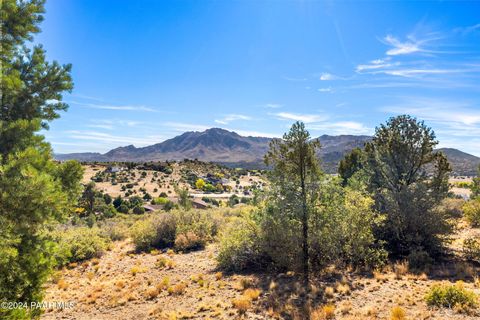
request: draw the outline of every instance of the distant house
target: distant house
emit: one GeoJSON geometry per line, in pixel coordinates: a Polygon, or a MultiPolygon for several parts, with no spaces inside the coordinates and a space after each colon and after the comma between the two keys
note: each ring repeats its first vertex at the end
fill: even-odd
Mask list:
{"type": "Polygon", "coordinates": [[[116,166],[112,166],[107,168],[107,171],[111,173],[115,173],[120,172],[125,170],[125,168],[124,167],[116,166]]]}
{"type": "Polygon", "coordinates": [[[147,204],[143,205],[143,207],[147,213],[148,212],[149,212],[161,210],[163,209],[164,205],[158,205],[147,204]]]}
{"type": "Polygon", "coordinates": [[[200,209],[205,209],[209,207],[209,205],[204,201],[200,199],[194,199],[193,198],[192,203],[193,208],[200,209]]]}

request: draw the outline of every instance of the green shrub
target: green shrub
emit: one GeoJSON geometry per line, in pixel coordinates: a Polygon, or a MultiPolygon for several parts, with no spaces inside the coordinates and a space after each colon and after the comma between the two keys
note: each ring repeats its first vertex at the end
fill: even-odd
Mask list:
{"type": "Polygon", "coordinates": [[[425,298],[428,305],[433,306],[451,308],[476,308],[478,304],[478,298],[475,293],[469,290],[465,289],[461,282],[458,282],[454,285],[437,285],[433,286],[427,294],[425,298]]]}
{"type": "Polygon", "coordinates": [[[198,236],[193,232],[189,231],[190,232],[178,234],[176,237],[175,242],[175,248],[180,251],[184,251],[195,250],[201,249],[205,247],[206,240],[203,237],[203,239],[198,236]]]}
{"type": "Polygon", "coordinates": [[[463,243],[463,253],[465,257],[467,260],[478,261],[480,262],[480,239],[478,238],[473,237],[471,238],[465,239],[463,243]]]}
{"type": "Polygon", "coordinates": [[[132,212],[135,214],[143,214],[145,213],[145,209],[143,207],[137,206],[133,208],[132,212]]]}
{"type": "Polygon", "coordinates": [[[175,216],[177,223],[177,234],[185,234],[189,232],[193,232],[197,236],[205,242],[213,239],[217,235],[219,227],[221,223],[219,215],[216,210],[177,210],[170,213],[175,216]]]}
{"type": "Polygon", "coordinates": [[[129,210],[128,206],[122,203],[118,208],[117,211],[121,213],[125,213],[125,214],[129,212],[129,210]]]}
{"type": "Polygon", "coordinates": [[[170,246],[174,244],[176,233],[176,222],[175,217],[169,214],[160,214],[158,215],[153,215],[143,220],[138,221],[131,227],[131,236],[134,244],[137,251],[144,251],[153,248],[162,248],[170,246]]]}
{"type": "Polygon", "coordinates": [[[165,197],[157,197],[152,200],[152,204],[161,205],[165,205],[168,201],[169,203],[169,199],[165,197]]]}
{"type": "Polygon", "coordinates": [[[109,221],[101,225],[102,234],[109,238],[109,239],[113,241],[117,241],[122,240],[128,237],[129,233],[129,229],[128,228],[124,223],[114,222],[110,220],[109,221]]]}
{"type": "Polygon", "coordinates": [[[259,228],[248,215],[247,217],[235,218],[227,225],[220,238],[220,250],[217,258],[218,266],[223,269],[230,271],[239,271],[258,268],[263,264],[270,262],[269,258],[262,255],[259,245],[259,228]]]}
{"type": "Polygon", "coordinates": [[[429,268],[432,264],[433,260],[428,253],[423,250],[414,250],[407,256],[408,266],[409,264],[409,269],[413,271],[420,272],[424,271],[429,268]]]}
{"type": "Polygon", "coordinates": [[[163,209],[168,212],[169,211],[170,211],[176,207],[176,206],[172,201],[169,201],[164,205],[163,209]]]}
{"type": "Polygon", "coordinates": [[[480,226],[480,201],[479,199],[475,199],[469,201],[464,204],[463,209],[464,215],[466,219],[472,226],[476,227],[480,226]]]}
{"type": "Polygon", "coordinates": [[[77,227],[76,227],[65,230],[59,230],[54,233],[54,237],[58,244],[56,255],[57,264],[61,266],[71,262],[75,262],[90,259],[96,257],[100,257],[108,247],[110,243],[110,239],[101,232],[99,228],[77,227]]]}

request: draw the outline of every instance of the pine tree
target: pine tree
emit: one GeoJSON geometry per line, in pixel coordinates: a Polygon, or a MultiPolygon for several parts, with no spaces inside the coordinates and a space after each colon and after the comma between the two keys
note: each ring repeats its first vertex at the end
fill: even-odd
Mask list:
{"type": "Polygon", "coordinates": [[[446,217],[435,208],[448,194],[448,175],[451,170],[446,157],[441,153],[434,151],[434,147],[438,144],[434,132],[421,121],[406,115],[391,118],[385,125],[378,127],[372,141],[366,144],[367,163],[370,187],[375,196],[377,210],[387,215],[385,227],[380,230],[381,236],[387,242],[389,250],[395,255],[407,255],[413,251],[424,250],[431,254],[437,254],[442,245],[442,237],[451,231],[446,217]]]}
{"type": "Polygon", "coordinates": [[[319,140],[310,140],[310,135],[302,122],[295,122],[288,133],[284,134],[283,139],[274,139],[270,144],[270,149],[265,158],[266,165],[273,166],[270,179],[272,183],[271,189],[274,194],[274,198],[285,204],[277,208],[282,212],[278,212],[279,215],[286,216],[291,220],[299,222],[301,226],[301,262],[303,273],[303,280],[305,289],[308,293],[309,287],[310,262],[309,255],[309,218],[314,208],[314,204],[318,193],[318,186],[320,171],[318,161],[316,157],[316,151],[320,146],[319,140]]]}
{"type": "MultiPolygon", "coordinates": [[[[80,181],[82,174],[82,167],[76,162],[71,161],[59,165],[53,161],[51,147],[38,132],[41,128],[48,129],[48,122],[59,117],[59,111],[67,110],[67,105],[61,101],[63,92],[71,90],[73,86],[70,75],[70,65],[60,65],[56,62],[50,63],[45,60],[45,52],[39,44],[30,49],[27,44],[39,30],[38,24],[43,20],[44,1],[38,0],[25,1],[3,0],[1,11],[1,39],[0,60],[1,64],[0,149],[0,240],[0,302],[11,301],[30,303],[42,299],[41,286],[47,278],[54,262],[53,257],[54,245],[47,236],[46,229],[53,223],[66,217],[75,203],[81,190],[80,181]]],[[[0,318],[30,318],[38,315],[38,310],[19,309],[11,310],[0,310],[0,318]]]]}

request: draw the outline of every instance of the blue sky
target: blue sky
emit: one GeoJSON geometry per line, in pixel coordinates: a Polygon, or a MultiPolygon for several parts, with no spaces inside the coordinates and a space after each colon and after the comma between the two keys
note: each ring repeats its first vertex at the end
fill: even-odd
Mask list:
{"type": "Polygon", "coordinates": [[[375,126],[394,115],[408,113],[426,121],[435,131],[442,147],[454,147],[480,156],[480,2],[346,1],[106,1],[50,1],[46,5],[47,13],[36,41],[44,45],[48,58],[73,64],[74,91],[65,97],[71,108],[44,133],[58,153],[91,151],[105,152],[114,147],[132,144],[138,147],[157,143],[187,131],[218,127],[233,130],[243,135],[280,136],[296,120],[304,120],[313,137],[323,134],[373,134],[375,126]]]}

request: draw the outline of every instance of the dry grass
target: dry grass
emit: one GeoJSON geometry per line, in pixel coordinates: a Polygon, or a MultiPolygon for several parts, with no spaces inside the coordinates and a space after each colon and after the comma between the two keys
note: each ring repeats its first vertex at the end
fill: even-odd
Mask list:
{"type": "Polygon", "coordinates": [[[351,292],[350,286],[347,284],[338,283],[336,289],[337,292],[343,295],[349,295],[351,292]]]}
{"type": "Polygon", "coordinates": [[[393,267],[395,275],[395,279],[399,280],[403,278],[408,272],[409,270],[408,262],[404,261],[400,262],[395,263],[393,267]]]}
{"type": "Polygon", "coordinates": [[[156,265],[159,269],[170,269],[174,268],[176,264],[175,263],[172,259],[169,259],[165,257],[161,256],[160,256],[157,258],[156,265]]]}
{"type": "Polygon", "coordinates": [[[67,282],[63,279],[59,279],[57,282],[57,285],[60,290],[66,290],[69,286],[67,282]]]}
{"type": "Polygon", "coordinates": [[[173,286],[168,287],[167,292],[171,295],[182,295],[185,291],[187,286],[186,283],[182,282],[179,283],[173,286]]]}
{"type": "Polygon", "coordinates": [[[401,307],[399,306],[395,306],[397,307],[392,308],[390,312],[390,320],[405,320],[406,318],[406,314],[405,310],[401,307]]]}
{"type": "Polygon", "coordinates": [[[145,294],[147,298],[148,299],[150,300],[156,298],[159,294],[160,292],[158,288],[156,287],[150,287],[146,290],[145,294]]]}
{"type": "Polygon", "coordinates": [[[243,295],[253,301],[257,300],[259,297],[261,293],[261,290],[257,289],[255,289],[249,288],[248,290],[247,288],[243,294],[243,295]]]}
{"type": "Polygon", "coordinates": [[[245,296],[242,296],[238,298],[232,300],[232,304],[235,309],[237,309],[240,314],[244,314],[251,306],[251,299],[245,296]]]}
{"type": "Polygon", "coordinates": [[[310,319],[313,320],[327,320],[334,319],[335,317],[335,306],[332,304],[328,304],[316,309],[311,312],[310,319]]]}
{"type": "Polygon", "coordinates": [[[332,298],[334,297],[335,289],[332,287],[329,286],[325,288],[325,296],[328,298],[332,298]]]}

